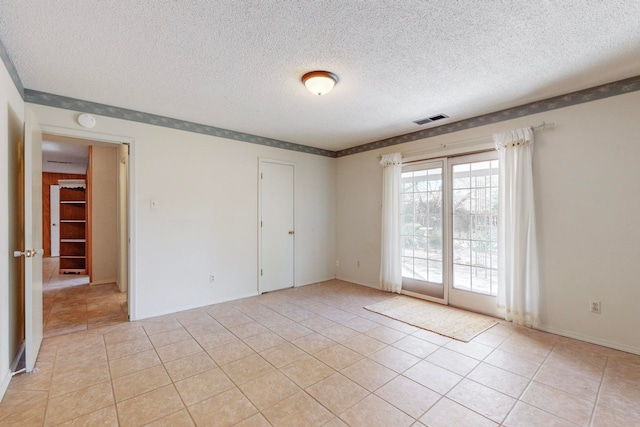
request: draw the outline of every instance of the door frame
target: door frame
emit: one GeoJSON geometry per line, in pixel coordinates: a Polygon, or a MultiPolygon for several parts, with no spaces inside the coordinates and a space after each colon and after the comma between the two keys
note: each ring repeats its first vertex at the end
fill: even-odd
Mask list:
{"type": "MultiPolygon", "coordinates": [[[[262,165],[266,163],[285,165],[293,167],[293,229],[296,230],[296,205],[295,201],[296,189],[296,167],[295,163],[287,161],[261,157],[258,157],[258,175],[257,173],[258,187],[257,226],[258,242],[258,249],[257,282],[257,291],[260,295],[261,272],[262,264],[262,229],[261,225],[262,217],[262,182],[261,175],[263,170],[262,165]]],[[[293,287],[296,287],[296,272],[295,241],[295,233],[293,239],[293,268],[292,277],[293,287]]]]}
{"type": "Polygon", "coordinates": [[[127,144],[129,148],[128,163],[127,196],[127,221],[128,237],[129,241],[127,253],[128,266],[127,281],[127,300],[129,321],[137,320],[136,288],[134,279],[135,277],[135,249],[136,237],[135,220],[136,216],[135,195],[135,139],[130,137],[118,135],[107,134],[89,131],[41,124],[42,133],[59,136],[75,138],[117,145],[127,144]]]}

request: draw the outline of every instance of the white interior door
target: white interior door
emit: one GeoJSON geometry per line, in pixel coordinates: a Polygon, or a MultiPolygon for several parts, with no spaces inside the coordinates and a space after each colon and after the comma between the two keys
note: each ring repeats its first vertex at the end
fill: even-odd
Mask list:
{"type": "Polygon", "coordinates": [[[295,240],[294,215],[294,182],[295,172],[293,164],[283,163],[273,161],[261,160],[259,170],[260,176],[259,225],[260,235],[259,264],[259,292],[263,293],[294,286],[294,244],[295,240]]]}
{"type": "Polygon", "coordinates": [[[44,252],[42,248],[42,133],[33,112],[28,108],[25,113],[24,149],[24,241],[25,247],[19,250],[25,258],[24,278],[25,290],[25,355],[27,372],[31,372],[34,368],[43,335],[43,307],[42,284],[42,256],[44,252]]]}
{"type": "Polygon", "coordinates": [[[51,257],[58,257],[60,249],[60,228],[59,224],[60,214],[60,207],[59,203],[60,199],[60,185],[50,185],[50,221],[51,257]]]}

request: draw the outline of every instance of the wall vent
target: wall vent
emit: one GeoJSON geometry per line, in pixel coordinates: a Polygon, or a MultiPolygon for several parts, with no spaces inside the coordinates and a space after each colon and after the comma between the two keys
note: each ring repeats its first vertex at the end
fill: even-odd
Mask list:
{"type": "Polygon", "coordinates": [[[418,125],[423,125],[435,121],[447,118],[449,118],[450,117],[444,114],[439,114],[431,117],[413,121],[415,123],[418,125]]]}

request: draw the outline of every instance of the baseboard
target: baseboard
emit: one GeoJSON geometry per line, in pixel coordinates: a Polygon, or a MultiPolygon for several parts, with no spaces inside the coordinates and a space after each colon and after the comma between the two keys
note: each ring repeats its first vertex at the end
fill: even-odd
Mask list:
{"type": "Polygon", "coordinates": [[[0,383],[0,402],[2,402],[2,400],[5,394],[11,380],[12,379],[11,370],[9,370],[5,375],[2,381],[2,383],[0,383]]]}
{"type": "Polygon", "coordinates": [[[360,281],[342,277],[336,276],[336,279],[339,280],[359,285],[378,290],[381,288],[377,285],[378,284],[374,285],[367,283],[360,282],[360,281]]]}
{"type": "Polygon", "coordinates": [[[15,372],[19,364],[23,354],[25,350],[25,344],[23,341],[18,352],[11,364],[8,371],[5,375],[0,386],[0,402],[1,402],[13,376],[12,373],[15,372]]]}
{"type": "Polygon", "coordinates": [[[92,285],[99,285],[115,283],[117,284],[117,280],[115,279],[106,279],[108,280],[93,281],[89,284],[92,285]]]}
{"type": "Polygon", "coordinates": [[[551,333],[569,338],[571,338],[590,343],[634,354],[640,355],[640,348],[633,347],[613,342],[583,335],[578,333],[572,332],[557,328],[542,325],[536,329],[538,329],[542,331],[551,333]]]}
{"type": "Polygon", "coordinates": [[[328,278],[313,279],[301,283],[297,283],[294,287],[300,287],[318,283],[334,280],[334,277],[326,277],[328,278]]]}

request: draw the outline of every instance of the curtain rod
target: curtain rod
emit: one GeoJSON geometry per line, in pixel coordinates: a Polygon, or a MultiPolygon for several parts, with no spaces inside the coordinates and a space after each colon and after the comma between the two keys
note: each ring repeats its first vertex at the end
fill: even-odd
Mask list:
{"type": "MultiPolygon", "coordinates": [[[[476,141],[489,138],[492,138],[492,135],[484,135],[486,136],[477,137],[464,140],[455,141],[450,143],[443,143],[439,145],[439,148],[445,148],[449,146],[456,145],[469,142],[476,141]]],[[[532,131],[543,130],[554,127],[556,123],[548,123],[543,121],[542,123],[536,126],[528,126],[532,131]]],[[[412,150],[402,153],[404,157],[404,155],[409,155],[415,153],[423,152],[426,148],[422,148],[420,149],[412,150]]],[[[381,156],[376,157],[380,160],[383,157],[381,156]]]]}

